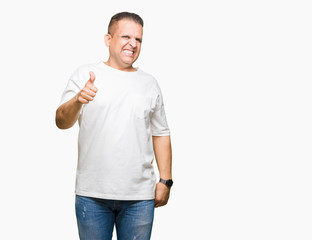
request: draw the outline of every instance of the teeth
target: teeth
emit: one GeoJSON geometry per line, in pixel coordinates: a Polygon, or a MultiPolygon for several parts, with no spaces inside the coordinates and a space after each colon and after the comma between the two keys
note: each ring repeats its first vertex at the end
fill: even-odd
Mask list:
{"type": "Polygon", "coordinates": [[[135,53],[133,51],[125,50],[123,51],[127,54],[129,54],[133,55],[135,53]]]}

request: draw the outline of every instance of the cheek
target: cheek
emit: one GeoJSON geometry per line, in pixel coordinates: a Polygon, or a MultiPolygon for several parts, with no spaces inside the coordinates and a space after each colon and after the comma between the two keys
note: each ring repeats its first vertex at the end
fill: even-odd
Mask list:
{"type": "Polygon", "coordinates": [[[137,54],[139,54],[141,50],[141,46],[138,46],[137,50],[137,54]]]}
{"type": "Polygon", "coordinates": [[[113,43],[112,42],[112,46],[116,51],[120,52],[118,51],[122,51],[122,50],[127,44],[127,42],[125,41],[118,41],[113,43]]]}

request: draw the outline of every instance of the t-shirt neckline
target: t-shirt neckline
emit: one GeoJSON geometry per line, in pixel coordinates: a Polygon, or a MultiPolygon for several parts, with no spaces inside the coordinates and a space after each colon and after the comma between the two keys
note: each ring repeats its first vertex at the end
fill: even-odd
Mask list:
{"type": "Polygon", "coordinates": [[[105,69],[117,74],[126,76],[130,76],[137,75],[140,70],[137,66],[136,69],[135,67],[136,71],[123,71],[109,66],[105,64],[106,63],[102,60],[98,62],[98,66],[102,68],[103,69],[105,69]]]}

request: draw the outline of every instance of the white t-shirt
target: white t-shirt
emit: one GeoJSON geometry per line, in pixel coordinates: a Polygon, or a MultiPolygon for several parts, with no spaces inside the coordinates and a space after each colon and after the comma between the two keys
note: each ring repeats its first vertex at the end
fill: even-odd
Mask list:
{"type": "Polygon", "coordinates": [[[156,178],[153,165],[154,156],[152,136],[168,136],[170,133],[166,118],[161,90],[155,78],[139,69],[133,72],[124,72],[108,66],[101,60],[97,63],[84,65],[77,68],[70,78],[61,100],[59,106],[71,99],[81,90],[89,79],[89,71],[93,71],[95,75],[94,85],[98,91],[93,101],[83,105],[78,121],[80,127],[78,141],[78,159],[75,194],[99,198],[119,200],[146,200],[155,198],[156,178]]]}

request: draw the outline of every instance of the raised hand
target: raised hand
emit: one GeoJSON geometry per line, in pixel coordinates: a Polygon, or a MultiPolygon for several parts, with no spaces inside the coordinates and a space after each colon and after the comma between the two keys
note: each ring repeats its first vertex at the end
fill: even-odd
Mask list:
{"type": "Polygon", "coordinates": [[[89,72],[90,78],[87,82],[83,88],[77,95],[77,100],[79,103],[86,104],[93,100],[96,95],[96,93],[98,90],[94,85],[95,78],[95,74],[91,71],[89,72]]]}

